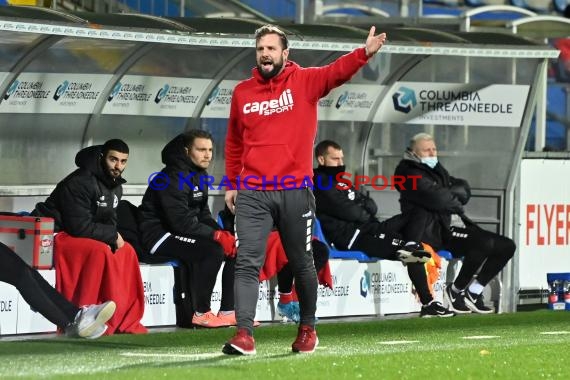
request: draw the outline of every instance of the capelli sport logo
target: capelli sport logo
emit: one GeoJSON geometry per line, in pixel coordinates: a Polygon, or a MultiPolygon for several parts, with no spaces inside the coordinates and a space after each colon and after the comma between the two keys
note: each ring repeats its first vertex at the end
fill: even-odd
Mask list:
{"type": "Polygon", "coordinates": [[[410,112],[417,104],[416,95],[414,90],[406,87],[402,86],[392,95],[393,104],[395,110],[406,114],[410,112]]]}

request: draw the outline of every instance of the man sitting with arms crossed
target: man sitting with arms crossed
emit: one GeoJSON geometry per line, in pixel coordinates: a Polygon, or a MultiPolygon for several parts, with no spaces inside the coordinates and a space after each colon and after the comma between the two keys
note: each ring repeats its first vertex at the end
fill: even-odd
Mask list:
{"type": "Polygon", "coordinates": [[[512,257],[516,249],[515,243],[509,238],[482,229],[465,216],[463,207],[470,199],[471,191],[467,181],[450,176],[446,169],[438,162],[436,145],[432,136],[426,133],[419,133],[412,138],[410,144],[395,171],[396,175],[419,177],[416,188],[410,191],[410,183],[406,183],[403,190],[399,189],[401,209],[404,214],[409,216],[407,224],[403,231],[404,236],[409,239],[417,239],[428,243],[436,250],[447,249],[457,258],[463,257],[462,266],[453,284],[447,287],[444,294],[450,308],[458,313],[491,313],[495,311],[485,305],[482,294],[484,288],[502,269],[512,257]]]}
{"type": "Polygon", "coordinates": [[[377,207],[374,201],[347,184],[342,182],[337,184],[335,178],[340,173],[345,172],[342,147],[337,143],[330,140],[324,140],[315,147],[315,156],[319,165],[315,170],[314,187],[317,217],[320,221],[324,233],[337,249],[362,251],[369,256],[390,260],[400,260],[406,265],[410,279],[415,287],[422,304],[420,317],[452,317],[454,313],[445,308],[441,303],[434,300],[428,285],[426,271],[424,264],[431,258],[430,254],[414,241],[403,242],[397,233],[407,220],[401,214],[380,223],[376,217],[377,207]]]}

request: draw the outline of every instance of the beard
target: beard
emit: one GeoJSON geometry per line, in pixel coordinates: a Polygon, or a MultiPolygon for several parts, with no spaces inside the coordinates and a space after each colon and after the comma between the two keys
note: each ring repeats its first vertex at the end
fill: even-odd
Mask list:
{"type": "Polygon", "coordinates": [[[273,62],[273,69],[270,71],[264,71],[262,65],[258,63],[257,68],[260,74],[264,79],[268,80],[272,78],[278,74],[281,70],[283,67],[283,60],[279,61],[281,62],[273,62]]]}
{"type": "Polygon", "coordinates": [[[115,169],[109,169],[108,172],[111,177],[111,178],[116,179],[120,177],[122,175],[123,171],[115,169]]]}

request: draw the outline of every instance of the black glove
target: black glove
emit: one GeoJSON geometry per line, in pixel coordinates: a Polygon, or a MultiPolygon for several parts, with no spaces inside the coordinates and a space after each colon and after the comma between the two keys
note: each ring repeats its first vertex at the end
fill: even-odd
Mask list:
{"type": "Polygon", "coordinates": [[[467,204],[471,196],[471,189],[467,181],[457,178],[453,180],[450,190],[457,198],[461,203],[463,205],[467,204]]]}

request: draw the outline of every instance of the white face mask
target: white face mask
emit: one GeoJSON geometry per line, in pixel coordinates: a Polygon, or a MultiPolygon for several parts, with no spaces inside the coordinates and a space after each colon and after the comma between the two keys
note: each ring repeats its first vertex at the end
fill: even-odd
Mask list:
{"type": "Polygon", "coordinates": [[[433,169],[437,164],[438,162],[438,158],[436,157],[422,157],[421,160],[422,163],[427,165],[428,166],[433,169]]]}

